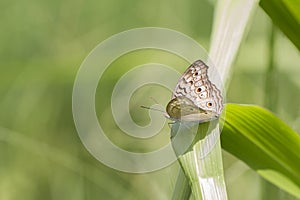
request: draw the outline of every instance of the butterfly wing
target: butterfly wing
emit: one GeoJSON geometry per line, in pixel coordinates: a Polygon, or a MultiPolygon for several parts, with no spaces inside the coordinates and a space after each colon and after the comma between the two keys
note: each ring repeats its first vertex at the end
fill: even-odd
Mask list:
{"type": "Polygon", "coordinates": [[[198,107],[203,110],[209,111],[217,115],[221,113],[223,106],[221,93],[219,89],[213,84],[210,81],[207,73],[208,67],[202,60],[198,60],[191,64],[188,69],[187,69],[179,80],[177,85],[173,93],[173,99],[177,97],[185,97],[190,100],[198,107]]]}

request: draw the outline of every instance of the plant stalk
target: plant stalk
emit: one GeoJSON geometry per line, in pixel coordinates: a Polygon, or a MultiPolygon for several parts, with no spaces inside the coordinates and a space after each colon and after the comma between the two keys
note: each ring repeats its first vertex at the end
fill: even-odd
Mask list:
{"type": "Polygon", "coordinates": [[[208,141],[201,141],[197,143],[194,146],[192,151],[178,158],[184,171],[190,181],[191,187],[192,192],[194,199],[217,200],[223,200],[227,199],[227,196],[225,182],[223,172],[221,149],[220,141],[219,139],[210,153],[204,157],[198,156],[208,152],[205,151],[207,150],[203,150],[203,143],[208,141]]]}

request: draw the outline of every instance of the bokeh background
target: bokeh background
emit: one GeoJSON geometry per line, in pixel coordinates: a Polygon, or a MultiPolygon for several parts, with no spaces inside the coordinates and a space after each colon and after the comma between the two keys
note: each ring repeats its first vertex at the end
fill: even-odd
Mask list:
{"type": "MultiPolygon", "coordinates": [[[[53,199],[57,200],[74,199],[170,199],[179,167],[178,162],[156,172],[144,174],[130,174],[116,171],[105,166],[90,155],[81,142],[75,128],[72,115],[72,89],[76,74],[83,60],[95,46],[112,35],[132,28],[154,26],[177,30],[193,38],[208,50],[212,28],[214,2],[206,0],[172,1],[121,0],[81,1],[53,1],[41,0],[14,1],[2,0],[0,4],[0,114],[0,200],[53,199]]],[[[296,131],[300,132],[299,88],[300,84],[299,52],[287,38],[277,29],[273,30],[271,21],[261,8],[258,7],[233,67],[227,87],[227,102],[254,104],[266,106],[266,94],[269,94],[268,73],[269,56],[273,55],[277,81],[272,90],[274,103],[270,109],[296,131]],[[272,29],[275,34],[275,41],[269,42],[272,29]]],[[[162,51],[145,50],[130,53],[121,57],[112,64],[99,84],[96,97],[96,105],[99,121],[104,127],[109,138],[124,149],[141,152],[154,150],[168,142],[170,131],[168,125],[156,136],[148,140],[137,140],[124,135],[115,124],[110,112],[110,99],[113,86],[123,73],[140,64],[151,62],[167,64],[182,72],[187,68],[187,63],[174,55],[162,51]]],[[[261,191],[261,181],[257,174],[228,153],[223,152],[225,174],[229,199],[258,199],[261,191]]],[[[140,105],[153,105],[152,97],[165,107],[172,92],[158,86],[146,86],[134,93],[130,106],[132,117],[138,125],[146,125],[149,121],[148,111],[140,109],[140,105]]]]}

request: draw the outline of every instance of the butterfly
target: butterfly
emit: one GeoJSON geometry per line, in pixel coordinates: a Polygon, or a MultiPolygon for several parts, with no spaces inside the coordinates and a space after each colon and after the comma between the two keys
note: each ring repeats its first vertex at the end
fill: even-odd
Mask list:
{"type": "Polygon", "coordinates": [[[210,121],[219,118],[223,108],[223,99],[220,91],[209,79],[207,71],[208,71],[208,67],[202,60],[197,60],[188,67],[179,80],[173,93],[171,101],[167,105],[166,109],[167,113],[167,117],[175,121],[191,121],[200,123],[210,121]]]}

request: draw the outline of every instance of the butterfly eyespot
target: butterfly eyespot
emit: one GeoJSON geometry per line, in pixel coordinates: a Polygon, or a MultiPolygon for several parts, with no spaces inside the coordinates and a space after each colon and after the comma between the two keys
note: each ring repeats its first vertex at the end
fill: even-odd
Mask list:
{"type": "Polygon", "coordinates": [[[210,107],[212,106],[212,103],[211,102],[207,102],[207,106],[210,107]]]}
{"type": "Polygon", "coordinates": [[[202,92],[201,94],[200,92],[200,97],[202,98],[206,98],[207,97],[207,93],[206,92],[202,92]]]}
{"type": "Polygon", "coordinates": [[[202,88],[198,88],[197,87],[196,92],[198,92],[198,93],[202,91],[202,88]]]}
{"type": "Polygon", "coordinates": [[[198,76],[198,72],[197,72],[193,75],[198,76]]]}

